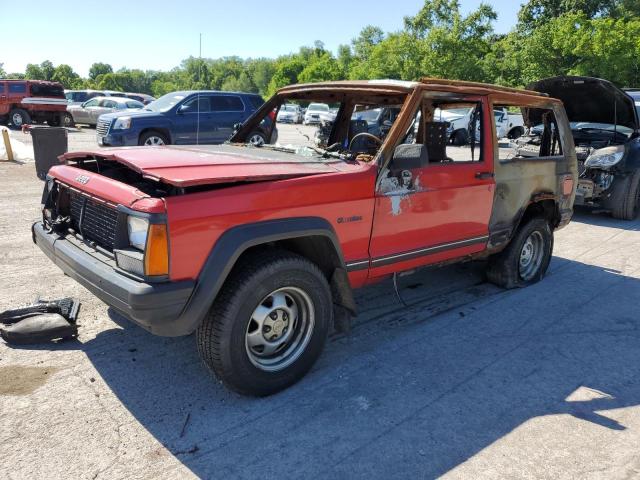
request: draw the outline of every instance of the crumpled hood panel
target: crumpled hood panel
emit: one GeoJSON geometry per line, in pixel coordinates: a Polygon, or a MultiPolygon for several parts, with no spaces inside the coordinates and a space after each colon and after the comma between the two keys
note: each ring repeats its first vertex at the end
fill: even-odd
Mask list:
{"type": "Polygon", "coordinates": [[[238,182],[243,181],[263,181],[330,173],[339,171],[329,162],[325,162],[309,157],[303,157],[289,153],[276,152],[263,149],[225,145],[215,146],[170,147],[130,147],[98,150],[93,152],[74,152],[65,154],[61,159],[70,160],[95,156],[123,164],[147,177],[169,184],[180,187],[238,182]]]}

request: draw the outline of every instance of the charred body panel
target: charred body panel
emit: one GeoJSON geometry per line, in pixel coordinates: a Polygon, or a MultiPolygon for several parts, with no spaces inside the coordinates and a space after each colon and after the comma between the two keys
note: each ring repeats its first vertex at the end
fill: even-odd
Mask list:
{"type": "MultiPolygon", "coordinates": [[[[531,117],[531,113],[543,109],[550,109],[555,114],[562,154],[550,156],[535,156],[500,159],[497,146],[494,153],[496,189],[493,209],[489,227],[490,235],[488,247],[490,252],[499,251],[505,247],[528,212],[540,214],[549,219],[552,228],[563,228],[572,218],[577,178],[577,163],[573,139],[566,114],[560,103],[556,100],[549,98],[541,98],[534,101],[519,101],[524,111],[525,126],[532,128],[535,122],[531,117]]],[[[509,103],[510,99],[495,94],[491,99],[494,104],[509,103]]]]}
{"type": "Polygon", "coordinates": [[[637,109],[633,99],[627,93],[605,80],[599,78],[563,76],[545,79],[530,85],[529,88],[546,93],[563,101],[569,119],[576,148],[579,174],[575,204],[601,208],[612,212],[614,217],[630,220],[637,216],[640,197],[640,137],[637,109]]]}

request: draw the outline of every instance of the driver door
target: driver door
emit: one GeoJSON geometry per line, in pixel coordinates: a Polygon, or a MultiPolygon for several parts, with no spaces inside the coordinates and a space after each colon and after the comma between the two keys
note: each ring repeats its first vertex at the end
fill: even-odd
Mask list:
{"type": "Polygon", "coordinates": [[[495,186],[493,175],[493,141],[490,127],[493,115],[486,98],[468,96],[463,100],[475,106],[475,122],[480,123],[481,138],[479,143],[459,147],[452,145],[448,137],[446,122],[432,122],[433,100],[424,100],[429,105],[422,105],[415,117],[417,128],[406,134],[405,139],[415,145],[415,152],[426,151],[426,157],[418,162],[404,163],[410,168],[394,168],[392,159],[388,169],[382,171],[376,185],[374,218],[370,246],[371,268],[369,274],[371,278],[385,276],[397,271],[407,270],[423,265],[440,262],[482,251],[488,241],[488,225],[492,209],[495,186]]]}

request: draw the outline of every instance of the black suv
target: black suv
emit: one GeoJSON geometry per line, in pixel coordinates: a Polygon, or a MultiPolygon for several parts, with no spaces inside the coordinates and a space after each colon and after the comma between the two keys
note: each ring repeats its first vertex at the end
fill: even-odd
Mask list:
{"type": "Polygon", "coordinates": [[[626,220],[634,220],[638,214],[640,199],[640,135],[638,118],[640,114],[640,91],[625,92],[606,80],[597,78],[572,76],[560,76],[537,81],[528,86],[529,89],[546,93],[550,96],[562,100],[570,122],[578,160],[579,180],[576,196],[575,204],[591,206],[609,210],[613,217],[626,220]]]}

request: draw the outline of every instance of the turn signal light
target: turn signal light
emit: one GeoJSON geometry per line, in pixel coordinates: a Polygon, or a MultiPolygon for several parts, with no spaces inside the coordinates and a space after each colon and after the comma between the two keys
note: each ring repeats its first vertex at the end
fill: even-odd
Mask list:
{"type": "Polygon", "coordinates": [[[169,274],[169,254],[168,247],[167,228],[165,224],[151,224],[149,227],[144,259],[144,270],[146,276],[160,276],[169,274]]]}

